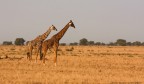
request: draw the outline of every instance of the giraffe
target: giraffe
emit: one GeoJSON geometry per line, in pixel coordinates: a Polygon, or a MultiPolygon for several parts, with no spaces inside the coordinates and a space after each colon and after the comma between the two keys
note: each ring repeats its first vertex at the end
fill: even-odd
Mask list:
{"type": "MultiPolygon", "coordinates": [[[[36,49],[36,59],[38,55],[38,51],[39,52],[41,53],[40,49],[41,49],[43,41],[47,38],[51,31],[53,30],[57,31],[56,27],[53,25],[50,27],[49,28],[46,32],[41,35],[37,36],[34,40],[29,41],[27,45],[28,46],[27,59],[31,60],[32,58],[32,53],[33,49],[36,49]]],[[[41,55],[40,54],[40,56],[41,56],[41,55]]]]}
{"type": "Polygon", "coordinates": [[[46,53],[48,49],[50,50],[51,48],[54,52],[55,53],[54,62],[56,67],[57,65],[57,53],[60,39],[62,38],[69,27],[71,27],[75,28],[75,26],[73,22],[72,21],[71,19],[70,22],[69,21],[66,25],[61,31],[54,35],[49,39],[44,41],[42,45],[42,51],[41,49],[43,61],[44,65],[45,63],[45,59],[46,53]]]}

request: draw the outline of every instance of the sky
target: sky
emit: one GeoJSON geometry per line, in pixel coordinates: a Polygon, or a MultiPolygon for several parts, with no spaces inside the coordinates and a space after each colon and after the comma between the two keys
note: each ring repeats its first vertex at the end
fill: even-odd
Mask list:
{"type": "Polygon", "coordinates": [[[16,38],[23,38],[27,41],[32,40],[39,35],[43,34],[52,25],[57,26],[55,27],[59,30],[57,31],[52,31],[48,37],[46,38],[48,39],[59,31],[71,20],[73,21],[76,27],[75,29],[71,27],[69,28],[63,37],[60,41],[60,43],[68,43],[79,42],[80,39],[85,38],[89,41],[102,42],[108,43],[110,42],[114,42],[118,39],[124,39],[131,42],[135,41],[139,41],[144,42],[144,0],[0,0],[0,44],[4,41],[12,41],[14,42],[16,38]]]}

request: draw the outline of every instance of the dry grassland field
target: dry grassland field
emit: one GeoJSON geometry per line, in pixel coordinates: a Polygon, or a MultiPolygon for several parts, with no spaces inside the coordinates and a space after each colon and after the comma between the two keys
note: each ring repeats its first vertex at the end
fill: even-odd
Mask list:
{"type": "Polygon", "coordinates": [[[31,62],[27,60],[26,53],[26,47],[24,46],[0,46],[0,84],[98,84],[143,84],[144,82],[144,47],[142,46],[137,47],[131,46],[124,46],[126,47],[118,46],[59,46],[58,55],[58,64],[55,68],[53,61],[54,57],[52,52],[48,51],[46,57],[46,65],[43,65],[40,60],[36,63],[35,62],[35,55],[33,55],[33,59],[31,62]]]}

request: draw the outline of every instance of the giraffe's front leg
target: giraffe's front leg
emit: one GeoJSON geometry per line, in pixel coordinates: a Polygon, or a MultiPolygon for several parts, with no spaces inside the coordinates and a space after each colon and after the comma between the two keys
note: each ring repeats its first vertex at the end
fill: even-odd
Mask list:
{"type": "Polygon", "coordinates": [[[33,48],[31,44],[28,46],[27,58],[29,59],[30,62],[32,59],[32,54],[33,48]]]}
{"type": "Polygon", "coordinates": [[[30,53],[29,59],[31,62],[32,58],[32,48],[29,53],[30,53]]]}
{"type": "Polygon", "coordinates": [[[45,58],[46,52],[45,50],[42,54],[43,58],[42,57],[43,61],[44,66],[45,64],[45,58]]]}
{"type": "Polygon", "coordinates": [[[57,49],[58,51],[57,47],[54,51],[55,56],[54,59],[54,63],[56,67],[57,65],[57,49]]]}
{"type": "Polygon", "coordinates": [[[30,60],[30,52],[27,52],[27,60],[30,60]]]}
{"type": "Polygon", "coordinates": [[[37,63],[37,59],[39,51],[39,49],[37,49],[36,52],[36,56],[35,63],[37,63]]]}
{"type": "Polygon", "coordinates": [[[42,59],[43,61],[44,66],[45,64],[45,58],[48,48],[49,47],[44,46],[46,47],[42,47],[41,52],[42,59]]]}
{"type": "Polygon", "coordinates": [[[42,41],[39,47],[39,52],[40,60],[44,59],[43,58],[42,51],[42,41]]]}

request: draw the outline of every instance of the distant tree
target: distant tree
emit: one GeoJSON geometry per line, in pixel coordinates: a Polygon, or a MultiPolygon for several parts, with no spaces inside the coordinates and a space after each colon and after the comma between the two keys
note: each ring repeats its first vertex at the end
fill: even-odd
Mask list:
{"type": "Polygon", "coordinates": [[[80,40],[79,45],[87,45],[88,44],[88,40],[85,38],[84,38],[80,40]]]}
{"type": "Polygon", "coordinates": [[[100,46],[101,44],[101,42],[97,42],[94,44],[100,46]]]}
{"type": "Polygon", "coordinates": [[[115,46],[117,44],[113,42],[111,42],[106,45],[111,46],[115,46]]]}
{"type": "Polygon", "coordinates": [[[101,45],[104,45],[102,46],[106,45],[106,44],[102,42],[101,45]]]}
{"type": "Polygon", "coordinates": [[[76,42],[72,43],[75,45],[78,45],[78,43],[76,42]]]}
{"type": "Polygon", "coordinates": [[[60,43],[61,46],[66,46],[66,43],[60,43]]]}
{"type": "Polygon", "coordinates": [[[95,44],[94,41],[90,41],[89,40],[88,45],[94,45],[95,44]]]}
{"type": "Polygon", "coordinates": [[[4,40],[3,45],[12,45],[12,41],[5,41],[4,40]]]}
{"type": "Polygon", "coordinates": [[[15,43],[15,45],[24,45],[25,40],[22,38],[16,38],[15,43]]]}
{"type": "Polygon", "coordinates": [[[79,44],[76,42],[68,44],[72,46],[77,46],[79,44]]]}
{"type": "Polygon", "coordinates": [[[126,46],[126,40],[122,39],[118,39],[116,42],[117,45],[120,46],[126,46]]]}
{"type": "Polygon", "coordinates": [[[142,42],[141,45],[144,46],[144,42],[142,42]]]}
{"type": "Polygon", "coordinates": [[[132,42],[127,42],[126,45],[128,46],[132,46],[132,42]]]}
{"type": "Polygon", "coordinates": [[[137,41],[136,41],[131,44],[135,46],[140,46],[141,44],[141,42],[137,41]]]}

